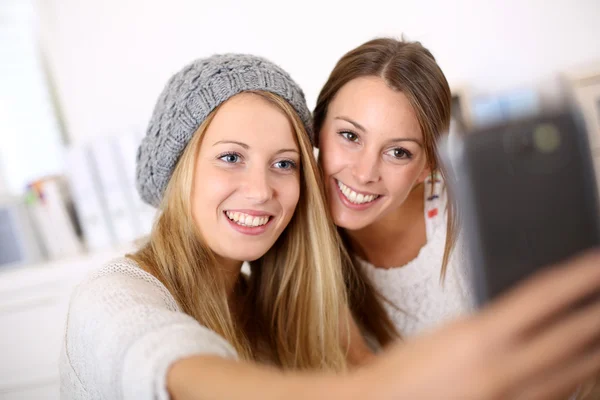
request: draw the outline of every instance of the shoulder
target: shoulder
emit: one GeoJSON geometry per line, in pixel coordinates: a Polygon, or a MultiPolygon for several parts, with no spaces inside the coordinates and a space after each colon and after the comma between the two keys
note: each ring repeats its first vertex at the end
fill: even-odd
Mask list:
{"type": "Polygon", "coordinates": [[[139,267],[132,259],[120,258],[109,262],[86,278],[76,289],[71,298],[68,312],[60,366],[63,387],[68,395],[75,393],[73,387],[88,394],[90,398],[132,399],[137,398],[169,398],[166,389],[166,372],[171,364],[178,359],[199,354],[210,354],[234,359],[238,358],[235,349],[221,336],[181,310],[174,298],[162,283],[139,267]]]}
{"type": "Polygon", "coordinates": [[[145,271],[132,259],[125,257],[121,257],[110,261],[84,279],[76,288],[71,299],[71,307],[81,303],[96,309],[106,305],[108,309],[117,309],[119,304],[125,306],[131,303],[145,303],[159,305],[173,311],[178,311],[179,307],[171,294],[161,282],[153,276],[145,271]]]}

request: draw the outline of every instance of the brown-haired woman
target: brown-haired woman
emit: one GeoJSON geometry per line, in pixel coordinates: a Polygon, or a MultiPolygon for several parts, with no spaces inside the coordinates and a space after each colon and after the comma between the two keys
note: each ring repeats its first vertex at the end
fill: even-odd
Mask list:
{"type": "Polygon", "coordinates": [[[457,240],[456,214],[454,204],[444,184],[444,172],[439,163],[436,141],[448,131],[451,114],[451,93],[445,77],[430,51],[417,42],[400,41],[390,38],[380,38],[365,43],[345,54],[337,63],[320,93],[314,113],[314,126],[318,139],[320,163],[324,173],[331,211],[352,257],[352,269],[361,283],[370,282],[392,304],[381,305],[371,290],[352,291],[356,314],[378,339],[385,343],[395,336],[395,330],[406,336],[418,333],[446,319],[460,315],[471,308],[472,296],[466,283],[462,252],[453,248],[457,240]]]}
{"type": "MultiPolygon", "coordinates": [[[[451,193],[444,183],[445,171],[440,163],[437,145],[439,139],[448,133],[451,116],[451,93],[447,80],[431,52],[420,43],[388,38],[376,38],[350,50],[338,61],[321,91],[313,114],[315,135],[330,208],[347,252],[345,269],[351,307],[356,319],[368,336],[385,346],[400,336],[409,337],[430,329],[446,321],[464,316],[474,309],[473,293],[468,285],[463,239],[459,239],[456,209],[451,193]]],[[[508,327],[517,322],[508,318],[503,324],[508,327]]]]}

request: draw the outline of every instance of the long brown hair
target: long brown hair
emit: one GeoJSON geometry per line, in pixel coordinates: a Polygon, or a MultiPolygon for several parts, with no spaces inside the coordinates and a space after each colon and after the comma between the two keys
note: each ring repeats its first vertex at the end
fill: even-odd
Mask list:
{"type": "Polygon", "coordinates": [[[263,97],[284,112],[292,125],[301,155],[301,186],[299,203],[289,224],[273,246],[264,256],[250,264],[251,274],[245,286],[245,312],[240,316],[231,313],[223,279],[216,266],[215,255],[204,243],[191,215],[191,190],[194,177],[195,162],[203,136],[218,109],[214,111],[197,130],[178,163],[167,187],[160,214],[145,245],[131,257],[163,283],[174,297],[182,310],[229,341],[244,360],[267,360],[285,369],[323,369],[340,371],[346,368],[346,350],[341,339],[347,329],[340,314],[347,306],[343,277],[340,270],[341,254],[334,225],[329,217],[322,179],[312,152],[312,146],[305,128],[296,112],[285,100],[270,92],[253,92],[263,97]]]}
{"type": "MultiPolygon", "coordinates": [[[[447,81],[431,52],[418,42],[411,42],[389,38],[378,38],[367,42],[348,52],[338,61],[318,97],[314,115],[314,131],[317,136],[316,143],[327,114],[328,106],[342,87],[349,82],[360,77],[374,76],[382,78],[391,89],[402,92],[408,99],[416,114],[423,136],[426,157],[432,174],[437,170],[446,178],[446,172],[440,163],[436,143],[439,138],[448,131],[451,117],[451,92],[447,81]]],[[[394,327],[382,306],[382,300],[364,274],[355,258],[351,256],[345,268],[347,282],[355,282],[349,289],[349,301],[356,318],[385,345],[396,336],[394,327]]],[[[444,255],[442,260],[440,279],[444,278],[452,249],[457,239],[456,208],[452,195],[448,191],[447,228],[448,226],[444,255]]],[[[353,254],[351,243],[341,230],[348,253],[353,254]]]]}

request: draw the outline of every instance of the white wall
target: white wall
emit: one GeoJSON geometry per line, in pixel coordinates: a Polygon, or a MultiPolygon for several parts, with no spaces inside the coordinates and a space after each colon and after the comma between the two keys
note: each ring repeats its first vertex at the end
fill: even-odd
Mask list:
{"type": "Polygon", "coordinates": [[[59,125],[54,113],[53,104],[45,80],[44,72],[37,44],[36,26],[37,22],[37,14],[32,0],[1,0],[0,5],[0,197],[4,192],[15,195],[20,194],[24,191],[26,184],[45,175],[61,173],[63,169],[62,157],[63,147],[59,125]]]}
{"type": "Polygon", "coordinates": [[[2,160],[0,158],[0,198],[2,198],[8,191],[6,180],[4,176],[4,172],[3,172],[6,167],[3,164],[2,160]]]}
{"type": "Polygon", "coordinates": [[[600,60],[600,0],[456,0],[409,0],[350,2],[344,0],[287,2],[258,0],[185,1],[103,0],[90,1],[70,0],[39,0],[42,10],[43,38],[57,82],[67,125],[72,139],[132,129],[143,129],[162,86],[170,75],[192,59],[218,52],[250,52],[268,57],[287,69],[304,88],[311,107],[334,62],[347,50],[377,35],[406,35],[410,39],[420,40],[433,51],[453,86],[467,86],[476,92],[490,92],[530,85],[540,87],[544,95],[551,98],[557,95],[557,73],[569,68],[600,60]]]}

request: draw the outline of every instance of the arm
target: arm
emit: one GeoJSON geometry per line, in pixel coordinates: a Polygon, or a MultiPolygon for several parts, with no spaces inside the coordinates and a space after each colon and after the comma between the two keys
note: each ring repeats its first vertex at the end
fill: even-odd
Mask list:
{"type": "MultiPolygon", "coordinates": [[[[291,399],[368,398],[374,391],[363,384],[362,374],[337,375],[314,372],[290,373],[248,362],[240,362],[231,346],[222,338],[179,310],[164,287],[150,277],[117,273],[111,273],[81,284],[71,301],[65,343],[67,358],[87,396],[119,400],[144,398],[167,399],[241,399],[256,398],[291,399]]],[[[72,397],[68,391],[66,397],[72,397]]]]}
{"type": "MultiPolygon", "coordinates": [[[[479,313],[408,341],[392,346],[366,366],[342,376],[316,372],[290,373],[236,360],[225,340],[186,317],[177,314],[177,323],[172,323],[169,306],[140,295],[134,299],[136,306],[126,307],[127,313],[111,300],[111,307],[98,307],[98,295],[102,300],[115,285],[88,288],[92,295],[84,302],[81,298],[72,306],[68,324],[67,341],[72,363],[89,390],[102,398],[121,399],[151,398],[184,400],[193,399],[299,399],[364,398],[381,399],[410,398],[472,398],[494,400],[510,398],[547,399],[566,397],[581,383],[595,375],[600,368],[600,324],[600,302],[573,309],[585,297],[600,292],[600,252],[578,258],[530,279],[492,303],[479,313]],[[126,324],[131,315],[142,321],[142,330],[126,324]],[[157,313],[161,318],[148,319],[157,313]]],[[[116,293],[110,293],[109,298],[121,302],[133,283],[129,282],[116,293]]]]}
{"type": "Polygon", "coordinates": [[[568,398],[581,383],[596,376],[600,370],[600,302],[597,296],[600,291],[600,251],[596,250],[540,272],[499,297],[477,313],[396,345],[381,354],[368,370],[373,387],[377,385],[380,398],[394,398],[400,393],[404,394],[400,398],[448,398],[497,400],[510,399],[551,400],[568,398]]]}
{"type": "Polygon", "coordinates": [[[372,398],[374,388],[362,379],[360,374],[352,374],[343,376],[323,373],[286,373],[273,368],[242,362],[238,362],[217,357],[205,356],[196,356],[177,361],[172,366],[167,375],[167,384],[169,392],[174,400],[215,400],[219,399],[244,400],[256,398],[260,398],[264,400],[277,399],[293,400],[298,399],[361,399],[372,398]]]}
{"type": "Polygon", "coordinates": [[[543,400],[568,398],[580,383],[595,376],[600,368],[600,324],[600,303],[596,302],[574,310],[581,300],[600,291],[600,252],[574,259],[559,267],[543,272],[523,283],[476,314],[404,342],[393,345],[365,367],[341,376],[313,373],[286,373],[265,367],[208,356],[191,357],[174,363],[167,376],[169,391],[175,400],[207,399],[246,399],[250,398],[273,399],[435,399],[442,398],[500,400],[517,398],[543,400]]]}

